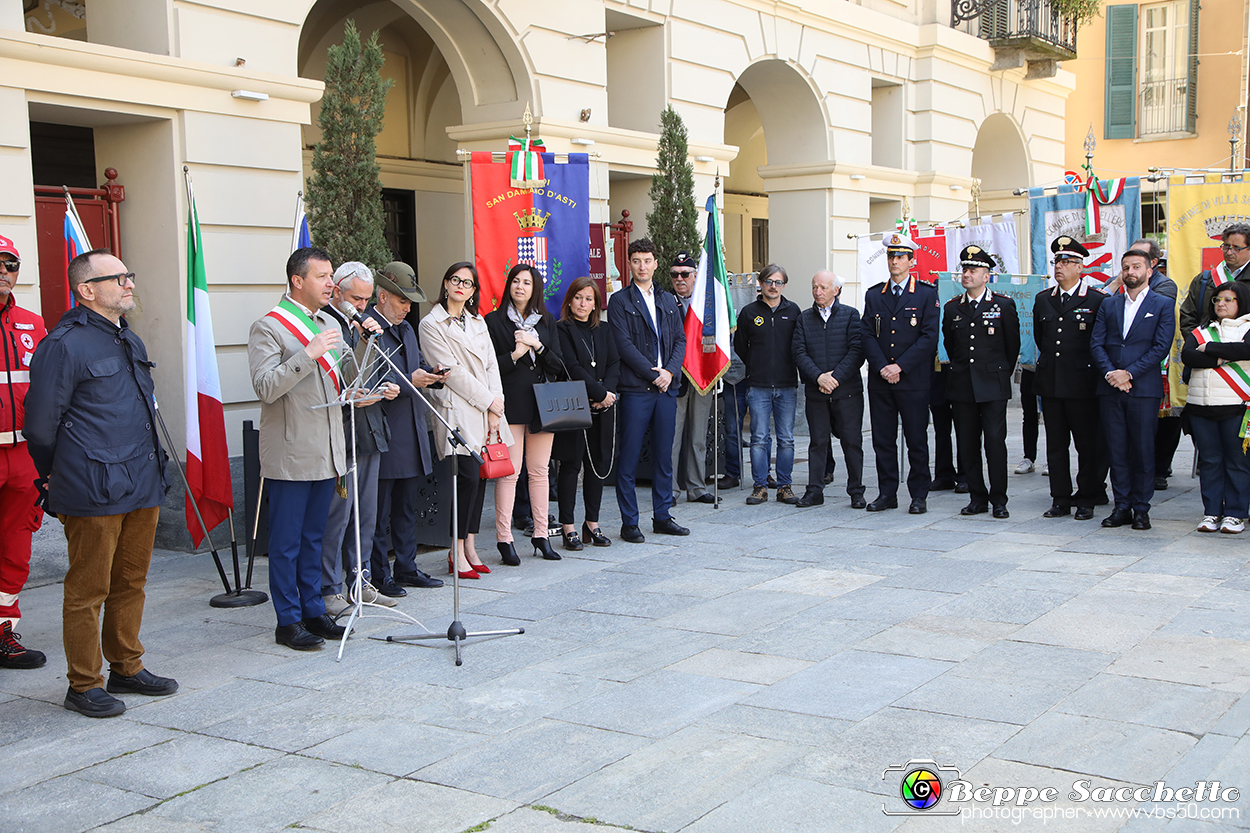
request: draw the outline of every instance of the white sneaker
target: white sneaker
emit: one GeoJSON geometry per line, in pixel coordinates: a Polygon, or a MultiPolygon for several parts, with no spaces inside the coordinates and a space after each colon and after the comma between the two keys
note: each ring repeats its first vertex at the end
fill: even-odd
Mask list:
{"type": "Polygon", "coordinates": [[[1219,532],[1229,534],[1240,534],[1245,528],[1245,523],[1244,519],[1232,517],[1223,517],[1219,532]]]}
{"type": "Polygon", "coordinates": [[[333,595],[323,596],[327,614],[332,618],[337,619],[344,612],[350,609],[352,605],[347,600],[343,594],[335,594],[333,595]]]}
{"type": "Polygon", "coordinates": [[[386,607],[393,607],[397,606],[397,601],[378,592],[371,584],[366,582],[362,586],[362,601],[367,604],[374,604],[386,607]]]}
{"type": "Polygon", "coordinates": [[[1043,476],[1048,476],[1049,470],[1048,463],[1043,463],[1039,469],[1039,473],[1043,476]]]}
{"type": "Polygon", "coordinates": [[[1209,516],[1204,517],[1196,529],[1200,532],[1209,533],[1213,533],[1218,531],[1220,527],[1220,519],[1216,516],[1209,516]]]}
{"type": "Polygon", "coordinates": [[[1025,474],[1033,472],[1035,468],[1033,461],[1025,457],[1017,466],[1015,470],[1015,474],[1025,474]]]}

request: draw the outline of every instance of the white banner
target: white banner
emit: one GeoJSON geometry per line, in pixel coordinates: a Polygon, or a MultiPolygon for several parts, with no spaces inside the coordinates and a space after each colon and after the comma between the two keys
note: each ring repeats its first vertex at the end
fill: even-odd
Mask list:
{"type": "Polygon", "coordinates": [[[955,273],[962,272],[959,255],[963,248],[969,245],[977,245],[991,254],[997,265],[994,271],[1000,274],[1021,274],[1016,223],[1014,217],[1008,216],[983,217],[980,222],[963,228],[951,227],[946,229],[948,270],[955,273]]]}

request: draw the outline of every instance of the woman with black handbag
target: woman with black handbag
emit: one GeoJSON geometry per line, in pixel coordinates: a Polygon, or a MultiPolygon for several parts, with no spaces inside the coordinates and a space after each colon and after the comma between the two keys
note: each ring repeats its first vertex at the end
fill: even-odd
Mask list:
{"type": "Polygon", "coordinates": [[[560,354],[555,322],[545,309],[543,276],[534,267],[519,263],[509,271],[504,288],[504,304],[484,317],[496,351],[506,405],[505,419],[516,442],[510,448],[514,473],[497,480],[495,492],[495,506],[497,545],[504,565],[519,566],[520,560],[514,546],[511,519],[518,476],[523,456],[528,476],[528,492],[535,526],[531,541],[537,555],[549,560],[561,560],[548,541],[549,468],[554,433],[534,430],[539,418],[534,387],[542,382],[561,378],[563,364],[560,354]]]}
{"type": "Polygon", "coordinates": [[[566,292],[558,325],[561,351],[572,379],[584,381],[593,414],[592,427],[583,431],[564,431],[556,434],[553,457],[560,462],[557,480],[559,512],[564,549],[572,551],[582,551],[585,542],[604,547],[612,542],[600,528],[598,521],[604,485],[613,463],[615,440],[615,392],[619,375],[619,359],[609,327],[600,326],[602,301],[597,284],[586,276],[574,281],[566,292]],[[574,521],[578,476],[584,459],[586,468],[583,483],[585,513],[580,538],[574,521]]]}

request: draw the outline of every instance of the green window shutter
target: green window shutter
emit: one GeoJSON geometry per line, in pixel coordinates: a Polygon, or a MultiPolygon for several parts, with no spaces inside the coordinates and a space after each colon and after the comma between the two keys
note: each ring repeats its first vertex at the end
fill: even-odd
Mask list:
{"type": "Polygon", "coordinates": [[[1189,47],[1187,89],[1186,96],[1186,132],[1196,133],[1197,105],[1197,74],[1199,61],[1198,56],[1199,11],[1200,7],[1198,0],[1190,0],[1189,7],[1189,47]]]}
{"type": "Polygon", "coordinates": [[[1136,107],[1137,97],[1136,64],[1138,7],[1135,3],[1106,6],[1106,81],[1104,139],[1136,138],[1136,107]]]}

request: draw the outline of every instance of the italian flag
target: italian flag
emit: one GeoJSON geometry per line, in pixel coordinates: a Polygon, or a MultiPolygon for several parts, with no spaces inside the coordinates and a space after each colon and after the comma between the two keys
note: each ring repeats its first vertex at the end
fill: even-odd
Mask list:
{"type": "Polygon", "coordinates": [[[715,193],[707,199],[708,224],[690,305],[685,318],[686,351],[683,366],[684,373],[700,394],[706,394],[727,370],[730,360],[730,340],[734,318],[725,263],[721,245],[721,237],[715,193]]]}
{"type": "Polygon", "coordinates": [[[189,190],[189,205],[187,239],[187,317],[185,333],[186,476],[188,491],[185,507],[187,526],[195,546],[205,537],[191,503],[193,497],[209,530],[226,520],[233,505],[233,497],[222,401],[206,280],[200,228],[193,192],[189,190]]]}

